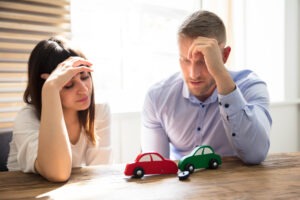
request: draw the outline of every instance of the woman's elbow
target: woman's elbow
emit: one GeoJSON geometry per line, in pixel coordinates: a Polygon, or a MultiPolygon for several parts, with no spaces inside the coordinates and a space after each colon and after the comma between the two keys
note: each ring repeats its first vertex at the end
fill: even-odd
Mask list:
{"type": "Polygon", "coordinates": [[[52,182],[64,182],[68,181],[71,175],[71,171],[68,172],[68,171],[64,172],[56,172],[58,173],[53,172],[51,173],[47,173],[43,175],[41,175],[49,181],[52,182]]]}
{"type": "Polygon", "coordinates": [[[71,162],[69,163],[63,163],[55,162],[56,164],[43,163],[41,164],[37,159],[35,163],[35,168],[36,172],[40,174],[42,176],[49,181],[54,182],[65,182],[70,178],[72,169],[71,162]]]}
{"type": "Polygon", "coordinates": [[[71,171],[72,169],[68,167],[56,168],[52,166],[51,168],[47,167],[48,168],[42,168],[40,167],[36,168],[37,172],[42,176],[49,181],[54,182],[65,182],[69,179],[71,175],[71,171]]]}

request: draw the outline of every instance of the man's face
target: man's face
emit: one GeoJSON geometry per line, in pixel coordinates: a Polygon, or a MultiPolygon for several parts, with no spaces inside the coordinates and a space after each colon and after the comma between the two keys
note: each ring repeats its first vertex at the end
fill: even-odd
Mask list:
{"type": "Polygon", "coordinates": [[[188,59],[188,52],[191,45],[194,40],[190,38],[188,38],[180,37],[178,42],[179,44],[179,51],[180,57],[179,59],[182,72],[184,79],[191,94],[192,94],[196,97],[201,101],[205,101],[213,92],[216,87],[216,85],[215,81],[208,71],[206,65],[203,54],[199,53],[199,55],[196,60],[188,59]]]}

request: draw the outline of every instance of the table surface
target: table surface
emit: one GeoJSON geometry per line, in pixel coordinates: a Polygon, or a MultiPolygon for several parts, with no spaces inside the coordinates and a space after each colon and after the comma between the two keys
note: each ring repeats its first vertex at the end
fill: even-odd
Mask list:
{"type": "Polygon", "coordinates": [[[185,181],[179,181],[177,175],[151,175],[145,176],[141,179],[135,179],[124,175],[125,164],[106,165],[80,168],[73,169],[70,180],[64,183],[55,183],[49,182],[40,176],[35,174],[27,174],[20,172],[0,172],[0,199],[76,199],[145,199],[178,199],[182,200],[191,199],[275,199],[300,199],[300,152],[288,153],[270,154],[262,164],[249,166],[242,163],[239,159],[232,157],[223,158],[223,163],[218,169],[214,170],[203,169],[196,171],[185,181]]]}

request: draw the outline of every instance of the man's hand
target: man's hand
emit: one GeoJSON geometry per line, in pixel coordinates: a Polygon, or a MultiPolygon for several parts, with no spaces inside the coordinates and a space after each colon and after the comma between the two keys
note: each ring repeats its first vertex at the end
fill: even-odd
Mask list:
{"type": "Polygon", "coordinates": [[[230,53],[230,47],[225,47],[225,42],[218,43],[217,39],[212,38],[202,37],[199,36],[194,40],[189,49],[188,54],[188,59],[195,62],[203,58],[208,71],[216,82],[217,88],[219,93],[223,95],[229,94],[231,92],[235,89],[235,84],[229,74],[224,64],[225,64],[230,53]]]}
{"type": "Polygon", "coordinates": [[[224,43],[218,44],[218,42],[216,39],[203,37],[197,37],[193,42],[189,49],[188,55],[188,59],[196,61],[197,60],[201,59],[202,56],[206,65],[207,69],[211,75],[215,78],[219,75],[218,74],[222,73],[225,71],[227,71],[224,65],[224,62],[222,54],[223,53],[223,49],[225,45],[224,43]]]}

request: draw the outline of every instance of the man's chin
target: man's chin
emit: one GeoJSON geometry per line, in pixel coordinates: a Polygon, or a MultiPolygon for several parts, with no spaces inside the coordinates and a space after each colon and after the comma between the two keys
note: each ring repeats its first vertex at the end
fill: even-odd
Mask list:
{"type": "Polygon", "coordinates": [[[189,90],[189,92],[195,96],[199,96],[201,93],[201,89],[200,88],[190,87],[189,90]]]}

